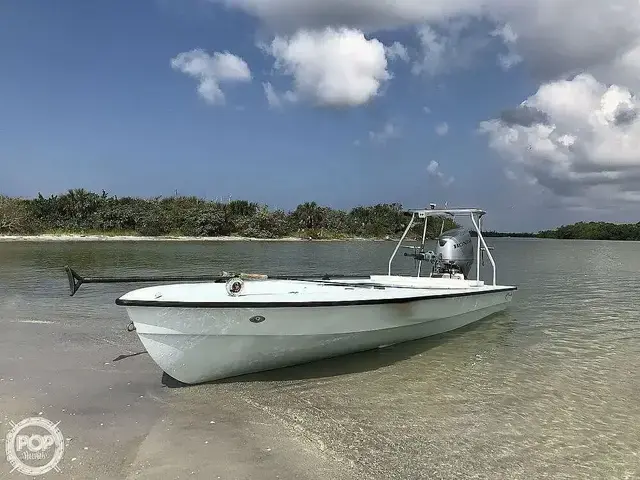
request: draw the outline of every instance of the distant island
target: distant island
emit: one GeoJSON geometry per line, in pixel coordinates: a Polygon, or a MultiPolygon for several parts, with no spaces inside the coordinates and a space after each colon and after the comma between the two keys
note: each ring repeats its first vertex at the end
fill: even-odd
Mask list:
{"type": "Polygon", "coordinates": [[[640,222],[633,224],[619,224],[603,222],[578,222],[573,224],[559,227],[555,229],[537,232],[538,233],[508,233],[489,231],[482,234],[487,237],[510,237],[533,238],[568,239],[595,240],[615,240],[640,241],[640,222]]]}
{"type": "MultiPolygon", "coordinates": [[[[269,239],[397,239],[406,227],[408,218],[400,204],[379,204],[371,206],[358,206],[348,211],[333,209],[310,201],[299,205],[293,210],[288,212],[245,200],[213,201],[190,196],[179,196],[146,198],[112,196],[103,191],[99,194],[80,188],[62,194],[45,197],[40,194],[34,199],[17,198],[0,195],[0,235],[11,236],[67,235],[145,237],[182,237],[205,238],[219,237],[269,239]]],[[[483,232],[486,237],[509,237],[616,240],[640,240],[640,224],[616,224],[600,222],[580,222],[575,224],[535,233],[507,233],[491,231],[483,232]]],[[[428,222],[427,234],[429,238],[437,238],[442,228],[446,230],[457,226],[450,218],[428,222]]],[[[416,225],[409,234],[413,238],[420,238],[423,226],[416,225]]]]}

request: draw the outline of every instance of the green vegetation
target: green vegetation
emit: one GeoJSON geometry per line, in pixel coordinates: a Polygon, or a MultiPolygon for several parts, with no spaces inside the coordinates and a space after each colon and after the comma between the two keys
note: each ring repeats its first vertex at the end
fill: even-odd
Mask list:
{"type": "MultiPolygon", "coordinates": [[[[263,238],[295,237],[321,239],[398,237],[406,227],[409,217],[402,213],[402,206],[398,204],[380,204],[373,206],[360,206],[348,211],[336,210],[310,202],[299,205],[294,211],[271,210],[266,206],[244,200],[235,200],[223,203],[182,196],[148,199],[110,196],[104,191],[100,194],[74,188],[66,193],[45,198],[40,193],[36,199],[25,199],[0,196],[0,234],[34,235],[43,233],[160,236],[165,235],[202,237],[235,235],[244,237],[263,238]]],[[[433,238],[439,234],[442,223],[429,221],[428,235],[433,238]]],[[[414,236],[422,236],[421,223],[410,233],[414,236]]],[[[445,229],[452,228],[456,225],[447,218],[445,229]]]]}
{"type": "MultiPolygon", "coordinates": [[[[109,196],[105,191],[99,194],[80,189],[73,189],[63,194],[31,199],[13,198],[0,195],[0,234],[29,235],[46,234],[78,234],[159,236],[165,235],[202,237],[221,236],[237,236],[257,238],[275,238],[292,237],[322,239],[373,238],[398,238],[406,226],[409,218],[402,210],[401,204],[380,204],[373,206],[359,206],[348,211],[336,210],[310,202],[299,205],[294,211],[271,210],[266,206],[244,200],[235,200],[224,203],[183,196],[143,198],[109,196]]],[[[617,224],[601,222],[581,222],[537,233],[505,233],[490,231],[484,232],[485,237],[515,237],[612,240],[640,240],[640,224],[617,224]]],[[[435,238],[440,232],[441,220],[428,222],[428,238],[435,238]]],[[[415,239],[422,235],[422,223],[418,223],[409,234],[415,239]]],[[[456,226],[451,220],[446,219],[445,230],[456,226]]]]}
{"type": "Polygon", "coordinates": [[[640,222],[633,224],[618,224],[602,222],[580,222],[570,225],[562,226],[557,229],[539,232],[536,237],[543,238],[570,239],[612,240],[631,240],[640,241],[640,222]]]}
{"type": "Polygon", "coordinates": [[[535,238],[568,239],[603,240],[631,240],[640,241],[640,222],[635,224],[618,224],[602,222],[579,222],[574,224],[559,227],[555,229],[543,231],[536,233],[507,233],[490,231],[482,233],[486,237],[518,237],[535,238]]]}

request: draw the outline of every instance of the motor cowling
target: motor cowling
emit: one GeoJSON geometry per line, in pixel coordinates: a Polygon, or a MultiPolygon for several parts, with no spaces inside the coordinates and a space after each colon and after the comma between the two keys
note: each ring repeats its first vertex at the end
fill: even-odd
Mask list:
{"type": "Polygon", "coordinates": [[[437,239],[437,243],[435,251],[435,258],[434,273],[443,274],[447,273],[452,274],[457,273],[461,273],[467,278],[474,262],[474,251],[472,239],[469,230],[462,228],[457,228],[442,233],[437,239]]]}

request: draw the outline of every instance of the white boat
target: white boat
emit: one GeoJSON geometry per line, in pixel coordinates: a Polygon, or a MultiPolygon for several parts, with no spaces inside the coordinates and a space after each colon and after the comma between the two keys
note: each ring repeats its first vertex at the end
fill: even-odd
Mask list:
{"type": "Polygon", "coordinates": [[[479,209],[437,209],[433,208],[410,210],[411,218],[390,259],[387,273],[365,277],[316,279],[232,278],[224,283],[210,282],[180,283],[147,287],[130,291],[116,300],[116,304],[125,307],[139,337],[150,356],[164,372],[180,382],[192,384],[298,364],[315,360],[399,343],[449,331],[467,325],[504,309],[511,301],[516,287],[496,285],[496,265],[481,233],[481,220],[485,212],[479,209]],[[461,229],[440,233],[435,252],[425,252],[427,220],[433,217],[469,217],[477,234],[477,251],[488,256],[493,269],[492,284],[480,280],[480,261],[476,262],[476,279],[468,278],[474,259],[473,241],[468,229],[461,229]],[[416,259],[416,276],[392,275],[392,262],[416,220],[424,220],[422,243],[404,255],[416,259]],[[423,262],[432,266],[427,274],[422,268],[423,262]]]}

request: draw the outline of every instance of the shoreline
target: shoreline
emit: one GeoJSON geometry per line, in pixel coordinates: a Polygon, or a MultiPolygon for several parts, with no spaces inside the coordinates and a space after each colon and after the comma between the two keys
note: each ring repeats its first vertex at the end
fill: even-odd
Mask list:
{"type": "Polygon", "coordinates": [[[121,242],[132,241],[136,242],[140,241],[189,242],[291,242],[342,242],[359,241],[374,242],[397,241],[393,239],[388,240],[371,238],[357,237],[330,239],[318,239],[294,237],[270,238],[260,238],[236,236],[195,237],[187,236],[147,236],[125,235],[69,234],[40,234],[38,235],[0,235],[0,242],[62,242],[85,241],[107,241],[121,242]]]}

